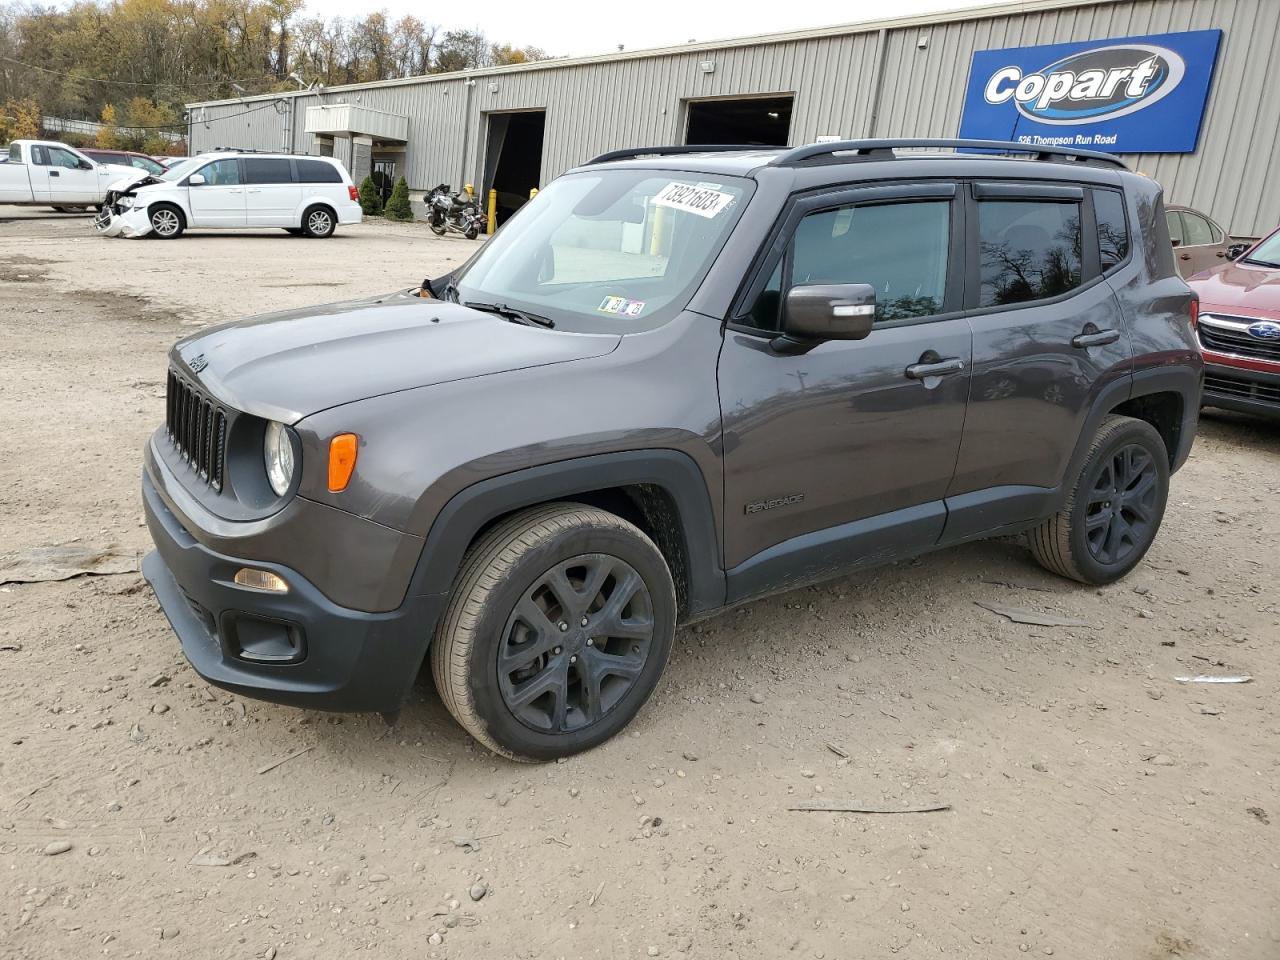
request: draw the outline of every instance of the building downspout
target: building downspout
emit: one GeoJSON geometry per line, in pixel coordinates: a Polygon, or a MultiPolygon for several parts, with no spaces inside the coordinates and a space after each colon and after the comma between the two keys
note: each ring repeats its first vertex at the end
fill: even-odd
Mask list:
{"type": "Polygon", "coordinates": [[[886,68],[888,30],[882,27],[878,32],[876,54],[876,70],[871,99],[871,111],[869,121],[868,138],[874,138],[878,135],[877,128],[880,113],[881,99],[886,68]]]}
{"type": "Polygon", "coordinates": [[[476,83],[474,78],[470,77],[463,82],[466,93],[464,100],[464,115],[462,119],[463,131],[463,137],[457,189],[461,190],[467,181],[466,172],[468,160],[470,135],[470,108],[472,93],[476,83]]]}

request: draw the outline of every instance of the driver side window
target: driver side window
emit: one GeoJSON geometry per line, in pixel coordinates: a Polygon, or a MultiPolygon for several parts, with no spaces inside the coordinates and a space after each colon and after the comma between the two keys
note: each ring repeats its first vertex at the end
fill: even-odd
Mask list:
{"type": "Polygon", "coordinates": [[[57,147],[50,147],[48,148],[52,165],[68,169],[79,169],[80,165],[80,158],[68,151],[57,147]]]}
{"type": "Polygon", "coordinates": [[[239,161],[235,159],[223,159],[211,163],[197,171],[204,176],[206,184],[211,186],[234,185],[239,185],[241,181],[239,173],[239,161]]]}
{"type": "Polygon", "coordinates": [[[807,214],[796,228],[789,248],[789,277],[780,263],[749,313],[748,323],[761,329],[778,330],[781,302],[788,287],[809,284],[868,283],[876,290],[876,323],[931,316],[943,312],[948,268],[951,202],[944,200],[922,200],[839,207],[807,214]]]}

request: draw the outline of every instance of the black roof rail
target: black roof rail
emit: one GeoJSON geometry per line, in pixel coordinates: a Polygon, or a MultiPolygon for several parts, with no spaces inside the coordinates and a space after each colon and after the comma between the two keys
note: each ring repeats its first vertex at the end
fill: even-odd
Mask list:
{"type": "Polygon", "coordinates": [[[1098,151],[1026,144],[1010,141],[932,138],[882,138],[818,143],[792,148],[769,162],[773,166],[794,166],[816,158],[832,156],[837,153],[854,155],[851,159],[893,159],[897,156],[894,152],[895,148],[913,148],[946,147],[957,149],[974,149],[1033,155],[1036,160],[1070,159],[1083,162],[1094,161],[1128,170],[1127,165],[1116,156],[1098,151]]]}
{"type": "Polygon", "coordinates": [[[714,152],[737,152],[776,149],[765,145],[733,144],[715,144],[713,145],[676,145],[643,147],[614,150],[600,155],[588,161],[585,165],[590,165],[640,157],[705,153],[714,152]]]}

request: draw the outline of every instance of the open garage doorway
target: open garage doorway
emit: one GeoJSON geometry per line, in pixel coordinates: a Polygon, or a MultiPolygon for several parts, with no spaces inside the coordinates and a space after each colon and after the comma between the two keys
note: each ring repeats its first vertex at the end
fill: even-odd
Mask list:
{"type": "MultiPolygon", "coordinates": [[[[485,170],[487,187],[497,191],[497,224],[501,224],[522,205],[529,200],[531,190],[539,186],[542,161],[546,114],[543,109],[505,113],[490,113],[489,118],[485,170]]],[[[487,210],[487,193],[481,197],[482,209],[487,210]]]]}
{"type": "Polygon", "coordinates": [[[792,96],[777,96],[689,101],[687,105],[687,122],[686,143],[691,145],[708,144],[744,144],[774,146],[788,146],[793,103],[792,96]]]}

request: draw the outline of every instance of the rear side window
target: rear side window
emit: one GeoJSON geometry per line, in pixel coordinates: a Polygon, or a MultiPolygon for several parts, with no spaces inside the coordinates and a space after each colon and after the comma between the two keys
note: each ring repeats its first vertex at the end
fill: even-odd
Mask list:
{"type": "Polygon", "coordinates": [[[876,289],[876,322],[931,316],[942,312],[946,285],[951,205],[949,201],[919,201],[845,207],[809,214],[797,226],[793,240],[791,284],[868,283],[876,289]]]}
{"type": "Polygon", "coordinates": [[[293,182],[290,158],[254,158],[250,157],[243,160],[245,171],[245,182],[252,184],[266,184],[289,183],[293,182]]]}
{"type": "Polygon", "coordinates": [[[8,155],[8,161],[15,163],[22,163],[22,150],[20,145],[15,143],[9,146],[8,155]]]}
{"type": "Polygon", "coordinates": [[[1104,272],[1124,261],[1129,254],[1130,240],[1125,215],[1122,194],[1109,190],[1093,190],[1093,199],[1099,250],[1100,268],[1104,272]]]}
{"type": "Polygon", "coordinates": [[[1175,211],[1166,211],[1166,221],[1171,242],[1175,247],[1184,244],[1184,234],[1182,222],[1179,212],[1175,211]]]}
{"type": "Polygon", "coordinates": [[[978,208],[981,267],[979,306],[998,306],[1051,298],[1067,293],[1081,285],[1082,257],[1080,203],[1038,200],[979,201],[978,208]]]}
{"type": "Polygon", "coordinates": [[[1199,215],[1184,211],[1182,215],[1185,233],[1185,245],[1208,245],[1216,242],[1213,231],[1208,221],[1199,215]]]}
{"type": "Polygon", "coordinates": [[[157,162],[146,157],[136,156],[132,156],[130,159],[131,164],[136,168],[148,171],[149,173],[156,174],[163,173],[164,169],[162,165],[157,162]]]}
{"type": "Polygon", "coordinates": [[[295,162],[297,167],[298,181],[306,183],[343,183],[341,173],[335,166],[322,160],[297,158],[295,162]]]}

